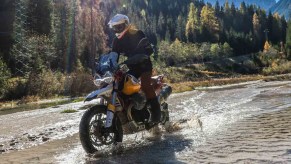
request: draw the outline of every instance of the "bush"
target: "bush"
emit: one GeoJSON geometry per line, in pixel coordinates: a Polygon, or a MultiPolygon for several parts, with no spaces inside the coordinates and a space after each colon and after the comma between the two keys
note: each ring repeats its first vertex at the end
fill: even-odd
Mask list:
{"type": "Polygon", "coordinates": [[[273,63],[273,61],[278,59],[282,57],[280,56],[278,51],[275,49],[271,47],[271,48],[268,49],[270,50],[263,52],[259,53],[259,58],[261,62],[262,65],[263,63],[263,65],[268,67],[269,66],[273,63]]]}
{"type": "Polygon", "coordinates": [[[197,62],[202,62],[207,61],[221,57],[228,56],[232,55],[232,50],[228,43],[224,43],[223,45],[216,43],[212,44],[208,43],[195,44],[191,43],[183,43],[176,39],[173,43],[170,43],[166,41],[162,41],[160,44],[158,52],[159,60],[167,66],[177,66],[184,65],[197,62]]]}
{"type": "Polygon", "coordinates": [[[80,95],[87,94],[92,91],[96,89],[96,87],[93,82],[92,79],[93,79],[91,75],[89,73],[83,72],[76,72],[67,77],[65,86],[66,90],[65,94],[68,95],[68,94],[71,96],[76,96],[80,95]]]}
{"type": "Polygon", "coordinates": [[[31,72],[28,79],[27,84],[28,95],[36,95],[42,98],[51,97],[57,95],[63,94],[64,92],[64,88],[65,78],[62,73],[56,72],[52,72],[51,70],[47,70],[40,73],[31,72]]]}
{"type": "Polygon", "coordinates": [[[7,84],[9,78],[10,78],[11,75],[9,70],[7,66],[2,60],[0,57],[0,98],[2,98],[7,91],[7,86],[8,82],[7,84]]]}
{"type": "Polygon", "coordinates": [[[4,94],[3,99],[8,100],[19,99],[27,95],[27,89],[26,87],[27,81],[26,79],[15,77],[17,78],[13,78],[9,79],[7,84],[5,96],[4,94]]]}
{"type": "Polygon", "coordinates": [[[278,74],[291,73],[291,62],[289,61],[285,61],[285,62],[281,60],[276,62],[275,62],[269,67],[264,68],[262,72],[265,75],[271,75],[278,74]]]}

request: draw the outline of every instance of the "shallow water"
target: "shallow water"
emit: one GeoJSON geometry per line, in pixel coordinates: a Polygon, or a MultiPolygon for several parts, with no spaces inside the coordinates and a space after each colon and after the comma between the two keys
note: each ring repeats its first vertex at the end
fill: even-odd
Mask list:
{"type": "MultiPolygon", "coordinates": [[[[60,108],[50,108],[46,110],[31,111],[0,116],[0,146],[7,147],[7,142],[13,138],[17,139],[24,150],[12,150],[0,155],[0,161],[8,163],[12,161],[19,163],[25,163],[31,161],[38,163],[153,163],[153,159],[155,163],[277,163],[291,163],[291,81],[280,81],[270,82],[257,81],[243,84],[220,87],[203,88],[199,90],[172,95],[168,100],[169,104],[171,122],[182,129],[169,133],[163,131],[162,135],[153,141],[148,140],[150,134],[146,132],[125,136],[124,141],[124,152],[120,155],[105,155],[95,158],[87,156],[81,146],[77,136],[78,123],[83,111],[75,113],[63,115],[58,112],[69,106],[60,106],[60,108]],[[45,132],[47,128],[52,128],[49,141],[41,142],[42,141],[27,144],[21,140],[21,136],[26,130],[30,134],[38,134],[41,132],[45,132]],[[24,123],[30,121],[32,116],[33,120],[27,125],[24,123]],[[16,123],[10,123],[14,120],[18,120],[16,123]],[[20,138],[17,131],[20,131],[20,138]],[[20,122],[21,126],[17,126],[20,122]]],[[[84,104],[79,103],[69,104],[74,108],[81,108],[84,104]]]]}

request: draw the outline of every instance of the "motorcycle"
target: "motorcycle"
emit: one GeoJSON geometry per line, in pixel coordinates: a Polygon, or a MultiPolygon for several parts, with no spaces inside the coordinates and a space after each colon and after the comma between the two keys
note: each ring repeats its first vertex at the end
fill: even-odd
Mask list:
{"type": "MultiPolygon", "coordinates": [[[[145,95],[141,89],[140,81],[128,73],[127,63],[117,64],[118,56],[116,53],[112,52],[109,54],[102,56],[97,64],[97,72],[94,78],[94,84],[99,88],[86,96],[85,101],[90,101],[94,99],[99,99],[99,103],[86,110],[81,119],[79,126],[79,136],[83,148],[87,153],[91,154],[97,151],[104,151],[105,149],[123,140],[123,135],[136,133],[144,130],[148,130],[157,125],[149,122],[151,117],[150,106],[146,101],[145,95]]],[[[168,105],[166,101],[173,89],[170,86],[163,82],[163,75],[160,75],[152,77],[152,86],[153,86],[161,106],[161,115],[160,124],[165,125],[169,120],[168,105]]],[[[130,62],[137,62],[133,60],[130,62]]]]}

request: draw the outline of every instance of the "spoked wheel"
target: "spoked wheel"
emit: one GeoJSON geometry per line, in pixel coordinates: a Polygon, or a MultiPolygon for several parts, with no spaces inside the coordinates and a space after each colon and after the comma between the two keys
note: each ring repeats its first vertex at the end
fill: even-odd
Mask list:
{"type": "Polygon", "coordinates": [[[106,151],[106,149],[110,148],[111,145],[117,142],[122,142],[123,133],[121,125],[121,123],[118,117],[114,117],[112,127],[111,129],[105,129],[106,115],[106,106],[102,105],[97,105],[87,110],[82,117],[79,128],[79,131],[81,143],[84,149],[87,153],[93,153],[97,151],[106,151]]]}

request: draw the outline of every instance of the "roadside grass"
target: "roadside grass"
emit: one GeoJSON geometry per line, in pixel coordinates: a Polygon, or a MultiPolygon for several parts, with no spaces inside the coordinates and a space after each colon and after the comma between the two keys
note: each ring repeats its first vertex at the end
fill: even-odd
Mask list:
{"type": "MultiPolygon", "coordinates": [[[[261,80],[267,81],[278,80],[291,80],[290,76],[291,70],[291,61],[288,61],[288,58],[278,56],[275,51],[266,53],[262,53],[251,55],[246,55],[242,57],[236,57],[218,60],[217,61],[194,64],[185,63],[184,65],[174,66],[167,66],[162,63],[155,63],[154,75],[161,74],[165,75],[164,81],[172,86],[174,94],[175,93],[194,90],[198,87],[214,86],[239,83],[243,82],[261,80]]],[[[71,76],[61,74],[57,72],[50,72],[46,74],[30,76],[30,81],[20,78],[13,78],[9,80],[7,99],[13,101],[0,102],[0,110],[8,108],[13,108],[25,104],[35,104],[42,105],[46,107],[55,106],[54,100],[58,102],[61,96],[81,96],[90,92],[94,89],[96,89],[91,80],[88,73],[85,72],[72,74],[71,76]],[[42,100],[45,98],[53,98],[52,103],[48,103],[42,100]],[[43,82],[33,83],[37,79],[44,78],[43,82]],[[60,81],[56,88],[54,81],[59,81],[60,81]],[[46,79],[48,79],[55,79],[52,81],[46,79]]],[[[85,99],[81,97],[80,98],[67,100],[60,104],[80,102],[85,99]]],[[[79,110],[82,110],[88,108],[87,106],[79,110]]]]}
{"type": "Polygon", "coordinates": [[[268,67],[263,69],[262,72],[265,75],[269,75],[282,74],[291,72],[291,61],[287,61],[289,62],[276,62],[275,64],[275,62],[271,64],[272,65],[268,67]]]}
{"type": "Polygon", "coordinates": [[[79,110],[86,110],[94,106],[96,104],[89,104],[84,106],[83,106],[78,109],[79,110]]]}
{"type": "Polygon", "coordinates": [[[62,113],[73,113],[78,112],[78,110],[72,109],[66,109],[61,112],[62,113]]]}
{"type": "Polygon", "coordinates": [[[82,97],[78,97],[80,98],[77,98],[72,101],[73,103],[78,102],[84,101],[84,98],[82,97]]]}
{"type": "Polygon", "coordinates": [[[173,89],[173,93],[178,93],[188,91],[195,90],[195,88],[200,87],[219,86],[223,85],[240,83],[250,81],[262,80],[267,81],[272,81],[281,80],[279,81],[286,80],[291,80],[291,74],[285,74],[283,75],[266,76],[260,75],[248,75],[239,77],[229,78],[213,79],[198,81],[191,81],[176,83],[169,83],[169,84],[173,89]]]}

